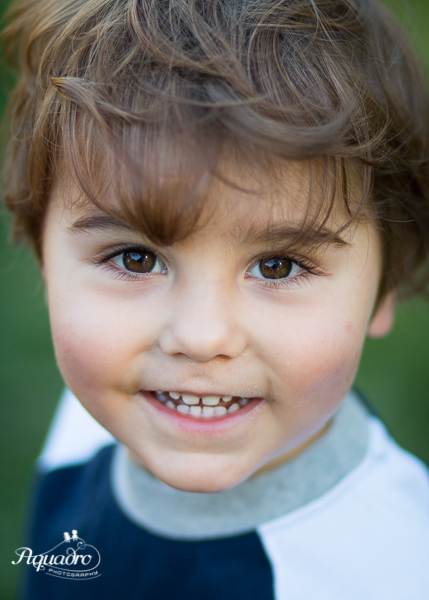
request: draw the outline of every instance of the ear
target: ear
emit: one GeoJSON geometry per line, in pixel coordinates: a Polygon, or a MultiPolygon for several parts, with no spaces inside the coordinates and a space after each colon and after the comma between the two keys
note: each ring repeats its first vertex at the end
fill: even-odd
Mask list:
{"type": "Polygon", "coordinates": [[[388,334],[392,327],[394,319],[395,305],[395,295],[392,291],[382,299],[370,321],[367,332],[367,336],[375,338],[384,336],[388,334]]]}

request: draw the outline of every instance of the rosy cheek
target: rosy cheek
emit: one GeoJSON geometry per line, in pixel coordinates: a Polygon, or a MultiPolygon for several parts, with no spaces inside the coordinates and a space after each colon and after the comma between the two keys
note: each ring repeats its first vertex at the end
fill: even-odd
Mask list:
{"type": "Polygon", "coordinates": [[[106,346],[100,341],[98,344],[91,335],[89,331],[82,332],[70,327],[57,324],[53,324],[52,328],[55,350],[59,367],[67,383],[73,387],[76,380],[82,385],[90,386],[100,379],[102,374],[106,372],[106,346]]]}
{"type": "Polygon", "coordinates": [[[121,324],[112,319],[111,314],[107,315],[105,310],[90,310],[87,304],[85,308],[71,304],[67,305],[61,304],[61,310],[51,310],[51,325],[54,344],[59,366],[67,382],[71,384],[75,379],[79,379],[80,384],[92,386],[107,383],[115,374],[114,365],[120,363],[123,352],[124,336],[120,336],[121,324]]]}
{"type": "Polygon", "coordinates": [[[277,369],[283,384],[297,400],[307,398],[316,400],[329,395],[334,396],[344,394],[352,383],[358,364],[362,343],[361,339],[350,334],[345,328],[333,323],[323,326],[312,320],[308,325],[302,322],[300,327],[293,331],[289,331],[289,335],[277,349],[276,357],[277,369]]]}

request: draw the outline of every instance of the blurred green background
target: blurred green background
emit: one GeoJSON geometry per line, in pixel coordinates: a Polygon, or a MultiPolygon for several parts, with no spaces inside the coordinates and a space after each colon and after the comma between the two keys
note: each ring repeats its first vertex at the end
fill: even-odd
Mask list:
{"type": "MultiPolygon", "coordinates": [[[[14,599],[18,568],[11,565],[15,549],[21,545],[25,510],[33,463],[39,452],[63,385],[54,360],[43,290],[34,260],[27,249],[12,247],[9,240],[7,215],[2,211],[0,217],[0,447],[1,455],[0,488],[0,600],[14,599]]],[[[398,307],[395,329],[387,338],[380,340],[369,340],[365,347],[357,384],[371,400],[399,443],[429,463],[429,306],[421,301],[412,301],[398,307]]],[[[388,2],[399,14],[429,73],[429,0],[396,0],[388,2]]],[[[3,108],[7,90],[0,89],[1,110],[3,108]]],[[[1,12],[7,3],[0,0],[1,12]]]]}

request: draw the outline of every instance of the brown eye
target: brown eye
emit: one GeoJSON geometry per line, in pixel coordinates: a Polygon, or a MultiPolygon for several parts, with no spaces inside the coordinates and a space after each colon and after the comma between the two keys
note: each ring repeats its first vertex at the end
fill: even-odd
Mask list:
{"type": "Polygon", "coordinates": [[[293,262],[287,259],[278,257],[266,259],[259,261],[259,269],[261,273],[265,278],[272,279],[281,279],[287,277],[291,273],[293,262]]]}
{"type": "Polygon", "coordinates": [[[124,268],[128,271],[135,273],[145,274],[152,273],[160,273],[164,271],[165,266],[159,258],[152,252],[143,248],[142,250],[132,250],[120,253],[112,259],[120,267],[124,268]]]}
{"type": "Polygon", "coordinates": [[[296,275],[301,268],[293,261],[287,258],[279,257],[271,257],[258,261],[249,272],[249,274],[257,278],[275,280],[284,279],[290,276],[296,275]]]}
{"type": "Polygon", "coordinates": [[[156,261],[156,257],[153,253],[145,252],[128,252],[123,254],[123,262],[126,269],[135,272],[143,273],[147,273],[151,272],[154,266],[156,261]]]}

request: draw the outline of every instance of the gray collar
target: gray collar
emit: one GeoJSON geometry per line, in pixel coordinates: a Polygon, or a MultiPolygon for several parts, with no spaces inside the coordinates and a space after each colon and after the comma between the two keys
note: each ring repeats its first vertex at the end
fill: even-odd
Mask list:
{"type": "Polygon", "coordinates": [[[368,416],[366,410],[353,393],[349,393],[344,400],[330,427],[322,437],[298,456],[286,463],[225,491],[205,494],[181,491],[170,487],[137,466],[130,459],[126,447],[118,444],[112,466],[112,483],[114,496],[119,506],[128,518],[137,524],[153,532],[167,537],[196,540],[235,535],[253,530],[260,525],[306,505],[331,489],[363,460],[368,444],[368,416]]]}

